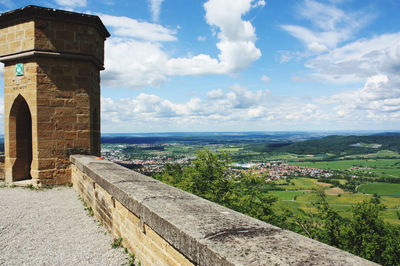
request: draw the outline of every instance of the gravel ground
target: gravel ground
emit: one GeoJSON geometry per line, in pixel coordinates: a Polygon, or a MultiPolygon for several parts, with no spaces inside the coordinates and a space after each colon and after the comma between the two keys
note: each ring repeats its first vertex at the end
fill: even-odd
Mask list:
{"type": "Polygon", "coordinates": [[[37,191],[20,188],[12,188],[0,187],[0,265],[120,265],[128,262],[127,257],[122,248],[116,249],[110,248],[114,238],[92,217],[88,216],[77,194],[71,187],[59,187],[47,190],[37,191]]]}

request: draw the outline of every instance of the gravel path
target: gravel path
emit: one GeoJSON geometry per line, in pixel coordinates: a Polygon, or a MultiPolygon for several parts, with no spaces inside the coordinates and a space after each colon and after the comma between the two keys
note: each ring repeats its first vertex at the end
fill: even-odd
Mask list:
{"type": "Polygon", "coordinates": [[[120,265],[128,262],[127,255],[123,253],[122,248],[116,249],[111,249],[112,236],[90,216],[86,212],[77,194],[71,187],[59,187],[48,190],[36,191],[20,188],[10,188],[0,187],[0,265],[120,265]]]}

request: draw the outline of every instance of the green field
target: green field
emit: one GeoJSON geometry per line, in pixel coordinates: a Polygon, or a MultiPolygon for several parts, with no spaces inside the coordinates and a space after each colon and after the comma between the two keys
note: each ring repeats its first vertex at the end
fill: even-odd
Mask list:
{"type": "Polygon", "coordinates": [[[377,194],[383,196],[390,196],[399,197],[400,199],[400,184],[379,183],[367,183],[369,184],[364,184],[359,186],[357,190],[362,193],[369,194],[377,194]]]}
{"type": "Polygon", "coordinates": [[[375,153],[366,154],[348,155],[344,156],[344,158],[349,159],[387,159],[400,158],[400,157],[399,153],[393,151],[387,150],[381,150],[375,153]]]}
{"type": "Polygon", "coordinates": [[[293,200],[296,196],[304,194],[306,192],[294,191],[270,191],[271,194],[275,196],[280,200],[293,200]]]}
{"type": "MultiPolygon", "coordinates": [[[[315,210],[312,203],[317,201],[318,197],[315,193],[310,192],[290,191],[271,191],[270,193],[278,197],[279,201],[274,205],[274,209],[278,211],[285,209],[291,209],[296,215],[301,215],[305,212],[314,212],[315,210]],[[293,198],[297,195],[296,199],[293,198]]],[[[357,204],[370,199],[373,196],[359,193],[354,194],[343,194],[339,196],[327,195],[327,200],[330,205],[337,213],[346,218],[350,218],[352,209],[357,204]]],[[[395,198],[383,196],[381,198],[381,203],[386,207],[382,213],[382,217],[388,223],[400,225],[400,220],[395,212],[400,211],[400,198],[395,198]]]]}
{"type": "Polygon", "coordinates": [[[302,177],[304,178],[297,178],[290,181],[290,184],[287,184],[285,180],[281,180],[273,183],[277,184],[280,188],[284,188],[286,190],[294,191],[301,190],[311,190],[316,189],[320,186],[316,184],[317,180],[317,179],[310,178],[306,178],[302,177]]]}
{"type": "MultiPolygon", "coordinates": [[[[395,212],[400,211],[400,184],[376,183],[368,183],[370,184],[361,185],[358,189],[358,191],[363,193],[350,193],[338,195],[326,195],[326,198],[331,207],[343,217],[350,218],[352,209],[357,204],[371,199],[373,194],[375,193],[381,196],[380,201],[385,207],[382,213],[382,217],[387,222],[394,224],[400,224],[400,220],[395,212]]],[[[278,211],[285,209],[290,209],[296,214],[302,216],[304,212],[314,212],[315,210],[312,203],[317,202],[318,197],[315,191],[318,187],[326,189],[316,183],[317,179],[307,178],[297,178],[291,180],[289,185],[285,180],[278,180],[273,183],[280,188],[286,189],[286,191],[270,191],[270,193],[278,198],[278,202],[273,207],[278,211]]],[[[338,181],[342,181],[341,179],[337,179],[338,181]]]]}
{"type": "Polygon", "coordinates": [[[311,162],[307,162],[289,163],[290,165],[305,166],[305,167],[318,168],[332,170],[347,170],[354,167],[371,168],[369,169],[365,169],[353,170],[355,171],[370,172],[374,172],[380,177],[396,177],[400,178],[400,159],[369,159],[367,160],[337,160],[333,161],[311,162]]]}
{"type": "Polygon", "coordinates": [[[341,185],[342,183],[342,185],[347,183],[347,180],[343,179],[331,179],[334,181],[338,181],[341,185]]]}

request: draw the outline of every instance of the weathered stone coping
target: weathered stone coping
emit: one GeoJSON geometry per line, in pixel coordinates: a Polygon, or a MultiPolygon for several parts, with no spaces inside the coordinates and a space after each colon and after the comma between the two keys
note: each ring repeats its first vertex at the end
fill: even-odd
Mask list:
{"type": "Polygon", "coordinates": [[[73,164],[133,213],[186,257],[195,264],[202,265],[376,265],[376,264],[335,248],[292,232],[284,230],[229,209],[173,187],[113,163],[106,160],[99,160],[92,156],[80,155],[72,155],[70,159],[73,164]]]}

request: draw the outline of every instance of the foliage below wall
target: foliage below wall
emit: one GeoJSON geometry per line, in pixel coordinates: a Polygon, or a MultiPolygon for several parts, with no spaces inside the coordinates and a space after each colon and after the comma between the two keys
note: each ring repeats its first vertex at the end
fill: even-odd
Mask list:
{"type": "Polygon", "coordinates": [[[222,205],[266,222],[285,228],[347,251],[372,261],[385,265],[400,265],[400,227],[385,223],[380,215],[384,207],[377,198],[355,205],[352,210],[351,218],[343,218],[333,209],[328,204],[323,190],[318,191],[318,200],[313,203],[315,211],[298,215],[287,209],[276,211],[273,207],[278,198],[267,192],[270,189],[263,178],[251,173],[236,175],[232,173],[229,167],[230,159],[226,154],[218,154],[205,150],[197,152],[197,158],[192,162],[192,166],[184,167],[178,164],[167,164],[161,174],[157,174],[153,177],[159,180],[222,205]]]}

